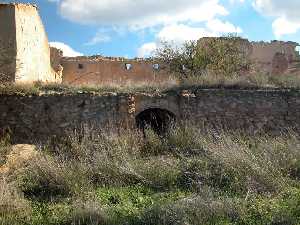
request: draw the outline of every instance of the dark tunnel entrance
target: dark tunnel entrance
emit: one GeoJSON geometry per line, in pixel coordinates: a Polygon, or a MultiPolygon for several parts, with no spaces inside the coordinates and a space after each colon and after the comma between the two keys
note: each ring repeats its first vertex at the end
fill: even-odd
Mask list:
{"type": "Polygon", "coordinates": [[[175,123],[176,119],[175,115],[171,112],[167,110],[158,108],[150,108],[148,109],[143,111],[136,116],[136,124],[138,128],[144,132],[146,128],[147,129],[149,128],[151,129],[156,133],[161,136],[166,134],[175,123]]]}

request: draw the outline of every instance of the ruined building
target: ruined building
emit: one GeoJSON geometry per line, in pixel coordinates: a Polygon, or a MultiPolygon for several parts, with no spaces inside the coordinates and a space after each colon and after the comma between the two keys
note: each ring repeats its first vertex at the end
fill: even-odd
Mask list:
{"type": "Polygon", "coordinates": [[[2,81],[21,82],[31,82],[35,81],[54,82],[61,82],[61,77],[52,69],[50,61],[50,50],[46,33],[42,22],[38,13],[37,7],[35,5],[27,4],[6,4],[0,3],[0,78],[2,81]]]}
{"type": "MultiPolygon", "coordinates": [[[[50,49],[45,31],[36,6],[29,4],[6,4],[0,3],[0,81],[21,82],[32,82],[36,81],[53,82],[62,82],[68,84],[92,84],[99,85],[103,84],[150,83],[169,81],[171,78],[170,74],[158,63],[152,60],[140,59],[130,59],[95,56],[89,57],[63,57],[63,51],[53,48],[50,49]]],[[[247,56],[255,65],[256,70],[261,73],[280,75],[296,73],[300,73],[300,59],[299,54],[295,49],[299,44],[290,42],[273,41],[269,43],[261,42],[249,42],[247,39],[242,41],[247,50],[247,56]]],[[[198,43],[204,43],[209,38],[201,38],[198,43]]]]}
{"type": "MultiPolygon", "coordinates": [[[[300,57],[299,52],[295,50],[299,45],[298,43],[289,41],[290,42],[276,41],[276,40],[269,42],[251,42],[246,39],[239,38],[235,43],[238,47],[244,54],[244,56],[248,59],[252,66],[251,71],[247,71],[250,73],[253,72],[255,73],[277,75],[293,74],[295,73],[300,74],[300,57]]],[[[201,47],[206,46],[214,42],[212,41],[221,41],[226,42],[228,38],[224,37],[220,37],[216,38],[209,37],[207,38],[202,38],[197,42],[201,47]]]]}
{"type": "Polygon", "coordinates": [[[148,84],[168,81],[172,79],[167,70],[162,69],[160,64],[152,60],[140,59],[130,59],[111,57],[93,56],[95,57],[63,57],[60,61],[63,68],[63,82],[69,84],[98,84],[96,85],[105,84],[132,84],[136,83],[143,84],[148,84]]]}

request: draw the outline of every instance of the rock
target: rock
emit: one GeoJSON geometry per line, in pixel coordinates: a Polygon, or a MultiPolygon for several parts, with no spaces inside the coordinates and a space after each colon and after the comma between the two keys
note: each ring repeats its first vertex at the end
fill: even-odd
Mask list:
{"type": "Polygon", "coordinates": [[[36,146],[32,145],[24,144],[20,144],[16,145],[13,145],[12,148],[11,152],[8,154],[6,162],[3,166],[0,167],[0,174],[6,174],[11,172],[23,166],[29,161],[36,157],[38,155],[38,151],[36,150],[36,146]]]}

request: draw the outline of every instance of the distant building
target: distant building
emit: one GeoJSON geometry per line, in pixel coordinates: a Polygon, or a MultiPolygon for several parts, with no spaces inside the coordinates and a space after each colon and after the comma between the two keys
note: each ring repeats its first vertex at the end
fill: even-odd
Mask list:
{"type": "MultiPolygon", "coordinates": [[[[245,57],[247,57],[253,66],[253,70],[248,72],[258,72],[263,74],[280,75],[296,73],[300,73],[300,59],[299,52],[295,50],[299,45],[298,43],[294,42],[273,41],[269,42],[251,42],[246,39],[240,38],[240,42],[239,40],[241,50],[245,53],[245,57]]],[[[226,41],[227,37],[220,37],[216,38],[212,37],[205,38],[198,39],[198,45],[204,46],[208,44],[211,39],[226,41]]]]}

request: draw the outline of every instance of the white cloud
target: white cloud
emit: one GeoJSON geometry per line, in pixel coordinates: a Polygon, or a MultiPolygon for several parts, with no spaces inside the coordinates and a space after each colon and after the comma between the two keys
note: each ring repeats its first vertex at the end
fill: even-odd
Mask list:
{"type": "Polygon", "coordinates": [[[290,21],[284,17],[280,17],[274,21],[272,25],[274,33],[277,38],[279,38],[284,35],[287,34],[293,34],[297,32],[300,28],[300,21],[299,23],[295,23],[290,21]]]}
{"type": "Polygon", "coordinates": [[[110,42],[111,40],[111,39],[110,35],[106,33],[106,31],[99,29],[93,38],[84,45],[97,45],[95,44],[110,42]]]}
{"type": "MultiPolygon", "coordinates": [[[[59,0],[59,9],[62,16],[72,21],[85,24],[95,24],[101,27],[111,27],[114,31],[119,29],[126,30],[130,29],[132,30],[148,28],[161,29],[160,31],[156,31],[156,36],[154,41],[143,44],[137,51],[138,56],[148,56],[162,40],[181,44],[185,41],[190,40],[196,40],[205,36],[217,36],[227,33],[242,33],[241,29],[228,22],[221,21],[217,16],[225,16],[230,13],[220,4],[221,0],[129,0],[103,0],[99,1],[93,0],[59,0]]],[[[98,31],[94,38],[89,41],[86,45],[93,45],[102,42],[106,42],[110,41],[110,36],[105,33],[98,31]]],[[[243,0],[234,0],[239,1],[243,2],[243,0]]]]}
{"type": "Polygon", "coordinates": [[[205,27],[195,27],[183,24],[176,24],[168,25],[164,27],[156,34],[156,38],[155,42],[147,43],[141,46],[138,50],[138,56],[140,57],[149,56],[159,45],[163,41],[174,43],[176,45],[181,45],[186,41],[190,41],[190,40],[194,41],[199,39],[202,37],[206,37],[219,36],[223,34],[230,33],[243,33],[240,27],[236,27],[232,24],[228,22],[223,22],[217,19],[215,19],[207,22],[205,27]]]}
{"type": "Polygon", "coordinates": [[[240,3],[244,3],[246,1],[244,0],[231,0],[229,1],[231,4],[240,3]]]}
{"type": "Polygon", "coordinates": [[[214,19],[207,22],[205,27],[195,27],[183,24],[176,24],[165,26],[157,35],[157,39],[164,41],[169,41],[180,43],[190,40],[197,40],[202,37],[221,36],[219,35],[230,33],[242,33],[242,29],[238,27],[236,27],[232,24],[226,21],[227,22],[222,22],[222,21],[218,19],[214,19]]]}
{"type": "Polygon", "coordinates": [[[152,55],[153,53],[157,48],[157,44],[154,42],[149,42],[144,44],[139,48],[137,53],[138,57],[147,57],[152,55]]]}
{"type": "Polygon", "coordinates": [[[263,15],[270,16],[275,18],[272,26],[275,36],[279,38],[283,35],[296,33],[300,28],[300,16],[299,18],[300,0],[253,0],[253,5],[255,9],[263,15]]]}
{"type": "Polygon", "coordinates": [[[59,5],[59,9],[62,16],[72,21],[82,23],[89,23],[101,25],[124,26],[128,26],[132,28],[142,28],[165,24],[191,21],[194,22],[199,22],[213,19],[217,15],[227,15],[228,11],[219,3],[219,0],[162,0],[138,0],[140,1],[132,0],[103,0],[99,1],[91,0],[60,0],[59,5]]]}
{"type": "Polygon", "coordinates": [[[212,31],[216,34],[222,34],[235,33],[239,34],[242,33],[242,29],[240,27],[236,27],[228,21],[224,22],[218,19],[213,19],[215,20],[211,20],[206,23],[206,27],[212,31]]]}
{"type": "Polygon", "coordinates": [[[157,35],[157,39],[160,41],[164,41],[171,42],[180,43],[184,42],[188,40],[196,40],[204,36],[213,36],[213,33],[210,32],[204,28],[198,27],[192,27],[187,25],[181,24],[174,24],[176,25],[165,26],[157,35]]]}
{"type": "Polygon", "coordinates": [[[82,56],[83,54],[76,51],[66,44],[61,42],[51,42],[49,43],[51,47],[54,47],[59,49],[63,51],[63,55],[67,57],[69,57],[82,56]]]}

